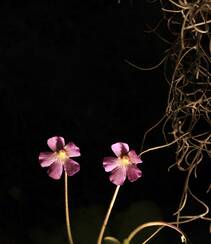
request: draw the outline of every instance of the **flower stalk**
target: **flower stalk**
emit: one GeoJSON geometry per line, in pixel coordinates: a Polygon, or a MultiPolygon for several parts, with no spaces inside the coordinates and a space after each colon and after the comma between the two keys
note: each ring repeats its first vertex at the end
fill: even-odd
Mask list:
{"type": "Polygon", "coordinates": [[[103,223],[100,231],[100,235],[99,233],[97,244],[101,244],[103,239],[103,237],[108,221],[113,207],[118,193],[120,188],[120,185],[117,185],[114,193],[110,204],[103,223]]]}
{"type": "Polygon", "coordinates": [[[65,208],[66,224],[67,232],[69,244],[73,244],[73,240],[71,231],[70,222],[69,206],[68,201],[68,176],[66,172],[65,173],[65,208]]]}

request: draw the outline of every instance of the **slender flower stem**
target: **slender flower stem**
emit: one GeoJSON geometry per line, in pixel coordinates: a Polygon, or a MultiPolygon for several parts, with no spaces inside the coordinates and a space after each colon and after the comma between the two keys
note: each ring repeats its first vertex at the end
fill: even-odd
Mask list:
{"type": "Polygon", "coordinates": [[[116,188],[111,201],[110,205],[105,218],[100,231],[100,235],[99,233],[97,244],[101,244],[102,242],[103,237],[105,230],[106,227],[111,213],[112,209],[114,205],[114,203],[116,199],[118,192],[120,188],[120,186],[119,184],[116,188]]]}
{"type": "Polygon", "coordinates": [[[68,176],[66,172],[65,173],[65,207],[66,223],[67,232],[69,243],[69,244],[73,244],[72,233],[71,235],[70,221],[69,212],[68,197],[68,176]]]}

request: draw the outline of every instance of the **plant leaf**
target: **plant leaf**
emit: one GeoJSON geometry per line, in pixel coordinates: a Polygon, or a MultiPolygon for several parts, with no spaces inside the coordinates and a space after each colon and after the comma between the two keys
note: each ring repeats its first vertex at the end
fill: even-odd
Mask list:
{"type": "Polygon", "coordinates": [[[107,236],[104,238],[104,242],[107,244],[121,244],[121,242],[117,239],[113,237],[109,236],[107,236]]]}
{"type": "Polygon", "coordinates": [[[129,243],[128,239],[124,239],[123,242],[123,244],[129,244],[129,243]]]}

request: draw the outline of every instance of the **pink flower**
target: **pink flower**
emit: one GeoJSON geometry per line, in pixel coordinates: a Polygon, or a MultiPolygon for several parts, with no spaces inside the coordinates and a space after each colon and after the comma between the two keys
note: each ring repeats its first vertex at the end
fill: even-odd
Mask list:
{"type": "Polygon", "coordinates": [[[49,138],[47,142],[47,143],[49,147],[53,152],[41,152],[39,156],[39,161],[42,167],[49,167],[48,171],[48,175],[54,179],[60,179],[64,168],[68,176],[72,176],[80,170],[80,165],[75,161],[70,158],[75,157],[81,156],[80,155],[80,150],[75,144],[71,142],[66,145],[63,137],[55,136],[56,137],[49,138]]]}
{"type": "Polygon", "coordinates": [[[141,171],[137,166],[137,164],[142,163],[142,161],[138,156],[134,150],[129,151],[129,145],[125,143],[119,142],[112,145],[111,148],[114,153],[117,157],[105,157],[103,161],[103,165],[106,172],[111,172],[110,177],[110,181],[116,185],[122,185],[127,177],[130,182],[136,181],[138,178],[142,176],[142,172],[141,171]]]}

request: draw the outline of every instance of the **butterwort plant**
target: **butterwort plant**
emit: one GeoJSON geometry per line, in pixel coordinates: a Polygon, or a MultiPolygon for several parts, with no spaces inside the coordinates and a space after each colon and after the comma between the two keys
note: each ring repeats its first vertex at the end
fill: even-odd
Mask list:
{"type": "Polygon", "coordinates": [[[104,233],[113,207],[118,193],[120,188],[125,182],[125,181],[127,177],[130,182],[133,182],[139,179],[142,175],[142,171],[138,168],[138,164],[142,163],[142,161],[139,156],[138,156],[134,150],[129,150],[129,145],[126,143],[120,142],[118,142],[110,146],[115,156],[105,157],[103,160],[103,166],[106,172],[110,172],[110,174],[109,178],[112,183],[116,185],[116,189],[115,190],[110,204],[100,231],[98,238],[97,244],[101,244],[102,242],[104,233]]]}
{"type": "Polygon", "coordinates": [[[66,223],[68,238],[70,244],[73,244],[73,240],[71,230],[70,223],[70,219],[68,199],[68,176],[72,176],[77,173],[80,169],[80,164],[75,161],[72,158],[80,156],[80,149],[72,142],[70,142],[65,145],[65,141],[63,137],[59,136],[55,136],[53,137],[48,139],[47,142],[48,147],[51,149],[51,152],[41,152],[39,155],[39,160],[41,167],[49,167],[47,172],[50,177],[58,181],[61,177],[64,170],[65,184],[65,207],[66,223]]]}
{"type": "MultiPolygon", "coordinates": [[[[64,170],[65,178],[65,206],[66,224],[69,243],[73,244],[73,241],[70,224],[70,218],[68,200],[68,176],[72,176],[77,173],[80,169],[80,164],[71,158],[81,156],[79,147],[72,142],[65,144],[64,138],[60,136],[55,136],[48,139],[47,144],[51,151],[49,152],[41,152],[39,155],[39,160],[41,167],[48,167],[48,175],[55,180],[59,180],[61,177],[64,170]]],[[[101,244],[102,242],[104,233],[113,207],[120,187],[124,184],[127,178],[131,183],[137,180],[142,176],[142,171],[138,168],[138,164],[142,163],[142,161],[135,151],[129,149],[128,143],[118,142],[110,146],[115,156],[104,157],[103,162],[103,166],[106,172],[109,172],[110,174],[109,178],[112,183],[116,185],[116,188],[107,212],[98,237],[97,244],[101,244]]]]}

